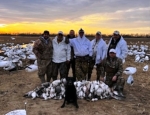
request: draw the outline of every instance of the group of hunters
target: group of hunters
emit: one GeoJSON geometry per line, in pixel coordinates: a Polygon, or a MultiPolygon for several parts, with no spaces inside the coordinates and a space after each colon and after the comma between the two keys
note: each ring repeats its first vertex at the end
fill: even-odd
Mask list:
{"type": "Polygon", "coordinates": [[[123,91],[125,80],[122,76],[123,68],[123,64],[127,55],[128,50],[126,41],[125,41],[123,37],[121,36],[119,31],[114,31],[112,36],[107,46],[106,42],[105,42],[102,37],[102,33],[100,31],[96,32],[95,38],[91,41],[85,36],[85,33],[83,29],[80,29],[76,38],[75,34],[75,30],[70,30],[70,33],[65,37],[62,31],[59,31],[57,35],[53,40],[52,38],[51,40],[49,31],[46,30],[39,39],[34,42],[33,51],[35,54],[37,58],[38,68],[38,75],[42,83],[48,81],[46,82],[50,82],[51,78],[54,80],[56,80],[58,76],[58,70],[60,74],[60,78],[66,78],[68,75],[70,67],[71,65],[72,69],[73,77],[77,80],[91,80],[91,76],[93,68],[96,67],[96,72],[97,78],[95,79],[105,82],[110,88],[118,90],[123,91]],[[46,74],[46,78],[45,80],[45,76],[46,74]]]}

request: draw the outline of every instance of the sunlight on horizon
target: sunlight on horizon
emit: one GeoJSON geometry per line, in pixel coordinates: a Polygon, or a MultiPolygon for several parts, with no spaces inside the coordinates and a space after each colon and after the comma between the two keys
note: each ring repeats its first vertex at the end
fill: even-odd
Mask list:
{"type": "Polygon", "coordinates": [[[96,13],[98,14],[86,15],[88,16],[83,16],[76,20],[61,20],[63,19],[54,20],[50,22],[24,22],[26,21],[21,22],[5,24],[0,24],[0,33],[37,33],[41,33],[45,30],[49,30],[51,34],[52,33],[57,33],[58,31],[62,31],[65,33],[63,34],[68,34],[71,29],[75,30],[76,34],[77,34],[79,29],[82,28],[84,29],[85,33],[90,34],[94,34],[98,31],[101,31],[103,35],[104,34],[111,34],[116,30],[120,31],[120,33],[125,34],[137,34],[135,33],[142,34],[149,34],[150,32],[150,27],[137,27],[135,26],[139,23],[145,23],[139,21],[132,23],[132,26],[134,27],[128,27],[126,23],[119,24],[119,26],[117,22],[115,23],[110,21],[113,21],[115,19],[120,19],[121,21],[121,14],[117,12],[116,14],[109,14],[110,15],[103,14],[103,15],[96,13]],[[114,17],[112,16],[114,15],[114,17]]]}

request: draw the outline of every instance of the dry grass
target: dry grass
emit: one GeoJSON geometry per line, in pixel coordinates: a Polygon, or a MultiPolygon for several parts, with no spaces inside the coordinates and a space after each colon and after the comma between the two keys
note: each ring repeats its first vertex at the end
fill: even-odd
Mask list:
{"type": "MultiPolygon", "coordinates": [[[[126,97],[125,101],[120,101],[112,99],[113,100],[100,100],[96,102],[88,102],[84,100],[78,100],[79,107],[78,111],[74,106],[70,105],[67,105],[64,109],[60,108],[60,107],[63,102],[63,100],[50,100],[44,101],[41,99],[36,98],[38,99],[33,100],[29,98],[25,98],[23,97],[24,93],[28,92],[28,91],[33,89],[40,84],[40,82],[37,76],[37,72],[33,73],[26,73],[25,71],[21,71],[15,72],[10,75],[6,72],[2,72],[2,70],[0,70],[1,71],[0,78],[0,115],[2,115],[12,110],[16,109],[20,109],[24,108],[24,102],[27,102],[27,114],[30,115],[83,115],[134,115],[150,115],[150,71],[146,72],[142,71],[143,66],[146,65],[146,62],[142,63],[139,64],[134,62],[133,57],[128,56],[128,57],[125,64],[124,63],[124,68],[128,67],[129,66],[137,67],[137,72],[134,76],[134,85],[132,86],[125,84],[125,89],[124,94],[125,92],[126,97]]],[[[92,79],[95,80],[96,76],[95,70],[93,70],[92,79]]],[[[130,39],[129,43],[130,41],[135,42],[138,40],[130,39]]],[[[124,78],[127,79],[127,75],[123,74],[124,78]]],[[[71,75],[71,70],[69,74],[71,75]]],[[[27,40],[30,41],[31,39],[27,40]]]]}

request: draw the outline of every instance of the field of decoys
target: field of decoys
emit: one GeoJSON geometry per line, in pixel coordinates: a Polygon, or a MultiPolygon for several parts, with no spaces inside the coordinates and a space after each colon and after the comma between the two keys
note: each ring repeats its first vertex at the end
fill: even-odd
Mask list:
{"type": "MultiPolygon", "coordinates": [[[[124,93],[126,96],[125,100],[106,99],[111,95],[110,90],[103,82],[99,82],[95,81],[96,77],[96,72],[94,68],[92,75],[92,80],[90,81],[75,82],[74,84],[77,90],[78,101],[79,109],[77,110],[71,105],[66,105],[66,108],[62,109],[60,107],[63,102],[63,99],[65,90],[64,85],[66,80],[57,80],[50,83],[41,84],[37,76],[37,63],[35,55],[32,51],[33,43],[38,37],[5,36],[1,36],[0,39],[0,101],[0,115],[3,115],[11,111],[16,110],[21,110],[24,112],[25,108],[28,115],[43,115],[56,114],[54,115],[65,114],[67,115],[72,114],[80,114],[85,115],[100,114],[107,115],[111,114],[118,115],[141,115],[139,114],[149,115],[150,113],[150,77],[150,72],[149,68],[150,64],[150,38],[124,38],[127,42],[128,46],[128,56],[123,66],[124,68],[123,76],[126,80],[125,88],[124,93]],[[88,92],[89,101],[83,99],[88,92]],[[94,93],[97,97],[93,96],[94,93]],[[29,97],[31,98],[24,98],[29,97]]],[[[72,73],[70,69],[69,76],[72,76],[72,73]]],[[[104,39],[107,43],[109,38],[104,39]]]]}

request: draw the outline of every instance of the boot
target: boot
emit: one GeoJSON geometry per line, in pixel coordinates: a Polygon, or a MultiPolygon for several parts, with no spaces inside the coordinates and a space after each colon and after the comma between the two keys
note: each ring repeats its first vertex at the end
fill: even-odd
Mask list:
{"type": "Polygon", "coordinates": [[[118,88],[118,92],[119,96],[123,97],[124,99],[125,97],[125,95],[123,93],[123,87],[119,86],[118,88]]]}
{"type": "Polygon", "coordinates": [[[45,77],[46,76],[41,75],[43,76],[39,76],[39,77],[41,81],[41,83],[45,83],[46,82],[45,77]]]}

